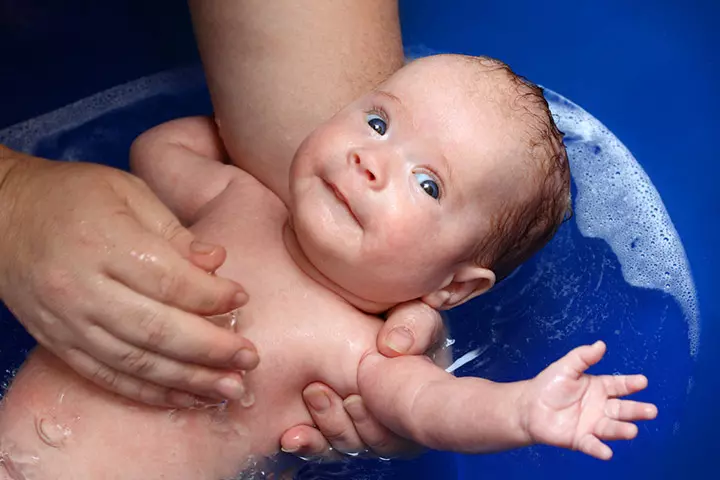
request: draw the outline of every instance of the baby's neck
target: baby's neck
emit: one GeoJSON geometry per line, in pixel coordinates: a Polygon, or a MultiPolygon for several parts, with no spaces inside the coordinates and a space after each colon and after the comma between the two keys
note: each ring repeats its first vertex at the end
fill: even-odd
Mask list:
{"type": "Polygon", "coordinates": [[[288,221],[283,227],[283,237],[285,246],[290,256],[301,270],[309,277],[324,287],[330,290],[358,309],[369,314],[378,314],[386,311],[395,306],[395,304],[388,304],[376,302],[362,298],[345,289],[331,280],[316,268],[303,252],[300,246],[294,231],[288,221]]]}

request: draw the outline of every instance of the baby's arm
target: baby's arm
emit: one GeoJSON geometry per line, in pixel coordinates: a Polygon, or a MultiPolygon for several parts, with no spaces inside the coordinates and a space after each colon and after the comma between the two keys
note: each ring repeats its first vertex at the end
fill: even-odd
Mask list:
{"type": "Polygon", "coordinates": [[[159,198],[167,205],[185,226],[192,224],[199,210],[211,200],[221,193],[240,170],[233,166],[224,164],[226,155],[214,121],[208,117],[188,117],[164,123],[144,133],[136,139],[131,148],[130,161],[132,172],[145,181],[159,198]]]}
{"type": "Polygon", "coordinates": [[[654,405],[618,399],[646,388],[647,380],[643,375],[623,376],[596,376],[584,374],[585,370],[602,358],[606,347],[601,341],[593,345],[577,348],[547,368],[533,379],[514,383],[497,383],[477,378],[454,378],[423,357],[404,357],[389,359],[378,354],[370,354],[361,361],[358,379],[361,393],[368,407],[379,420],[394,431],[432,448],[473,453],[491,452],[540,443],[578,450],[600,459],[609,459],[613,452],[601,440],[633,439],[637,434],[637,426],[627,422],[654,418],[658,412],[654,405]]]}

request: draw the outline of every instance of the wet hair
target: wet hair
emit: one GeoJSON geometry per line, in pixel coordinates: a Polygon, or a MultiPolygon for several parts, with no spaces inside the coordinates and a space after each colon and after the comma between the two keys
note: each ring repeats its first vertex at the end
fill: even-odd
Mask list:
{"type": "Polygon", "coordinates": [[[475,262],[479,265],[493,270],[498,280],[504,278],[543,247],[554,235],[561,224],[571,216],[570,187],[570,175],[567,155],[563,140],[564,134],[557,128],[541,88],[515,73],[504,62],[486,57],[469,57],[465,59],[481,67],[483,72],[503,75],[510,84],[510,95],[504,95],[498,101],[507,103],[507,107],[520,114],[526,128],[524,139],[527,156],[525,161],[528,172],[529,194],[520,199],[511,197],[490,219],[491,231],[478,244],[474,252],[475,262]]]}

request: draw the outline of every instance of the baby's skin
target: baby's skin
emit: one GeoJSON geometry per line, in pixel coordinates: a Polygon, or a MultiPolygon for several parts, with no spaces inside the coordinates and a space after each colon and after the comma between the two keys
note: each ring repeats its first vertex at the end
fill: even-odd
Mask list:
{"type": "Polygon", "coordinates": [[[363,399],[347,407],[373,416],[396,433],[431,448],[473,453],[489,452],[541,443],[577,450],[607,460],[613,452],[601,440],[632,439],[638,431],[631,421],[655,418],[654,405],[619,399],[645,388],[647,381],[642,375],[592,376],[584,372],[604,356],[603,342],[577,348],[530,380],[503,384],[476,378],[455,378],[424,356],[387,358],[377,353],[376,340],[382,320],[375,314],[397,305],[419,316],[430,307],[447,309],[487,290],[495,282],[492,272],[462,260],[471,238],[485,227],[481,214],[496,207],[495,199],[479,203],[473,190],[482,184],[483,198],[494,197],[518,168],[504,158],[473,167],[464,158],[479,136],[485,150],[506,149],[509,123],[498,122],[498,112],[492,111],[474,123],[463,109],[459,79],[466,73],[456,60],[441,57],[411,64],[370,95],[349,106],[308,138],[295,156],[290,185],[264,177],[262,165],[253,165],[250,159],[233,159],[234,165],[225,165],[214,123],[197,117],[171,122],[146,133],[133,147],[133,168],[201,240],[225,246],[229,255],[218,275],[243,281],[251,301],[234,317],[221,318],[256,345],[261,360],[258,367],[244,376],[245,397],[219,408],[172,411],[126,401],[85,381],[45,351],[36,350],[16,377],[0,411],[0,448],[8,478],[116,479],[232,479],[251,459],[278,452],[280,438],[289,427],[313,422],[300,394],[309,383],[322,382],[344,397],[359,393],[363,399]],[[453,188],[463,191],[462,200],[453,200],[453,188]],[[438,167],[432,157],[445,159],[438,167]]]}

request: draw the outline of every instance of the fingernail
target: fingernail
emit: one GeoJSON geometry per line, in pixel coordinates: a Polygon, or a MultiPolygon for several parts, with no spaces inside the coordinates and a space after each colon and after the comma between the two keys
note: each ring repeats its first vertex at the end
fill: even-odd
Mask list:
{"type": "Polygon", "coordinates": [[[233,298],[233,302],[234,308],[238,308],[243,306],[247,303],[248,299],[248,296],[246,292],[242,291],[240,291],[235,294],[233,298]]]}
{"type": "Polygon", "coordinates": [[[234,400],[238,400],[242,398],[245,391],[242,384],[237,379],[229,377],[225,377],[220,380],[216,383],[216,390],[225,398],[234,400]]]}
{"type": "Polygon", "coordinates": [[[411,332],[406,327],[396,327],[388,334],[387,341],[387,345],[397,353],[405,353],[409,351],[413,344],[414,339],[411,332]]]}
{"type": "Polygon", "coordinates": [[[345,409],[353,420],[356,422],[360,422],[366,420],[367,416],[367,411],[364,406],[362,399],[358,395],[353,395],[344,400],[343,404],[345,409]]]}
{"type": "Polygon", "coordinates": [[[193,253],[202,254],[210,254],[215,250],[216,246],[195,240],[195,241],[191,242],[190,248],[193,253]]]}
{"type": "Polygon", "coordinates": [[[306,399],[310,405],[313,409],[319,412],[323,412],[329,408],[331,403],[329,398],[325,392],[321,390],[313,391],[306,394],[306,399]]]}
{"type": "Polygon", "coordinates": [[[257,353],[247,348],[242,348],[233,356],[233,365],[237,368],[241,370],[250,370],[256,367],[258,363],[258,357],[257,353]]]}
{"type": "Polygon", "coordinates": [[[287,453],[294,454],[299,451],[300,451],[303,446],[299,435],[292,436],[292,438],[289,446],[283,445],[281,447],[281,451],[287,453]]]}

